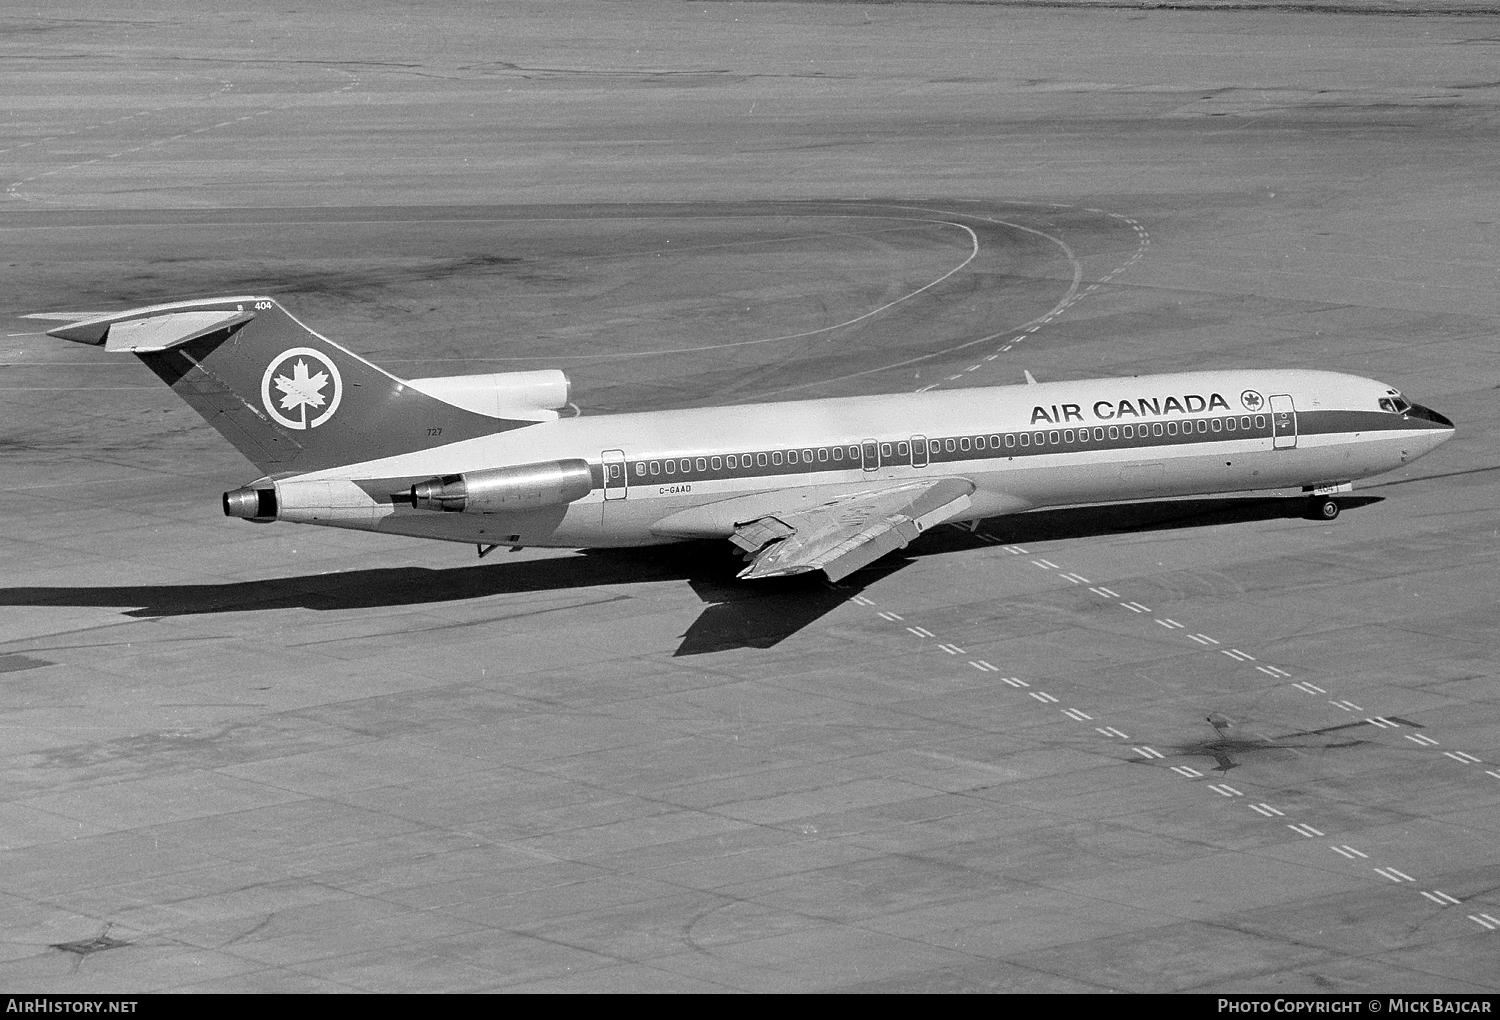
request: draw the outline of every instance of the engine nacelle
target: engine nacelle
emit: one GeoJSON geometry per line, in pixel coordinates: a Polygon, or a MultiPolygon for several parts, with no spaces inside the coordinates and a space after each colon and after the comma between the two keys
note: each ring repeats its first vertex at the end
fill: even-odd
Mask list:
{"type": "Polygon", "coordinates": [[[594,489],[592,476],[587,460],[569,459],[501,468],[479,470],[437,477],[411,486],[411,497],[414,508],[436,511],[478,513],[484,514],[517,512],[567,504],[587,496],[594,489]]]}
{"type": "Polygon", "coordinates": [[[406,385],[442,401],[486,416],[515,420],[551,420],[559,417],[556,409],[565,407],[569,402],[570,384],[565,374],[558,370],[535,371],[438,377],[408,380],[406,385]]]}

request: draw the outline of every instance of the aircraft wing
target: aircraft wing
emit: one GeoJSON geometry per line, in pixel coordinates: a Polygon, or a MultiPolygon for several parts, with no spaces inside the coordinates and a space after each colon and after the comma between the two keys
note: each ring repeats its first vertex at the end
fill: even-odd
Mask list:
{"type": "Polygon", "coordinates": [[[819,506],[787,513],[773,513],[740,525],[729,539],[743,550],[751,564],[739,573],[740,578],[755,579],[822,570],[835,582],[888,553],[904,547],[924,531],[965,511],[976,486],[967,479],[951,477],[896,484],[842,496],[819,506]]]}

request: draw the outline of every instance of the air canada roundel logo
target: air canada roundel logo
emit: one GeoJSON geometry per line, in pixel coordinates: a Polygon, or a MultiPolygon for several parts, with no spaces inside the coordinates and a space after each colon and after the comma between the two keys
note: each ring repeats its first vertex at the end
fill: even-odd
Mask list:
{"type": "Polygon", "coordinates": [[[1254,390],[1247,390],[1242,392],[1240,399],[1244,408],[1250,411],[1258,411],[1262,408],[1264,400],[1261,394],[1254,390]]]}
{"type": "Polygon", "coordinates": [[[272,360],[265,371],[261,387],[262,404],[275,421],[290,429],[304,430],[318,427],[330,419],[339,405],[342,393],[342,381],[337,367],[331,360],[316,350],[304,347],[287,350],[272,360]]]}

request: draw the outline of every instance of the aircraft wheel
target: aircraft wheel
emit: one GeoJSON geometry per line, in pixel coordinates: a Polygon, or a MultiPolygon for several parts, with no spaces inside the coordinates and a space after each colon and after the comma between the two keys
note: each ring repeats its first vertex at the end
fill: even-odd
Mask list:
{"type": "Polygon", "coordinates": [[[1337,501],[1328,497],[1314,497],[1310,502],[1310,515],[1313,519],[1329,521],[1336,519],[1339,515],[1341,507],[1337,501]]]}

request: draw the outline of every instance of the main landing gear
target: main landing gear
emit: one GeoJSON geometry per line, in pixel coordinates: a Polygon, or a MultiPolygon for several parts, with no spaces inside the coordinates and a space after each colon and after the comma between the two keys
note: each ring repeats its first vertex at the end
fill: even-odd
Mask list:
{"type": "Polygon", "coordinates": [[[1308,517],[1315,520],[1332,521],[1338,517],[1341,509],[1340,504],[1330,496],[1312,496],[1308,502],[1308,517]]]}

